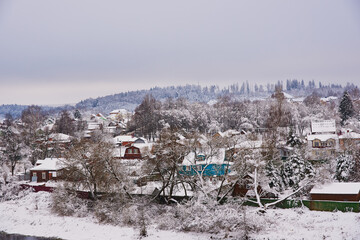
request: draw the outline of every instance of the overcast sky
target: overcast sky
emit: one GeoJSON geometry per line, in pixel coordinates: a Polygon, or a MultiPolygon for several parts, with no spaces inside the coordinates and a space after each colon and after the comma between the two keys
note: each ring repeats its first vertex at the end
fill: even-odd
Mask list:
{"type": "Polygon", "coordinates": [[[324,83],[342,83],[351,82],[360,85],[360,1],[354,0],[341,1],[337,0],[304,0],[300,1],[276,0],[247,1],[233,0],[183,0],[179,1],[159,0],[130,1],[110,0],[99,1],[87,0],[0,0],[0,104],[53,104],[74,103],[89,97],[97,97],[129,90],[144,89],[152,87],[184,84],[217,85],[223,86],[244,81],[263,83],[299,79],[320,81],[324,83]]]}

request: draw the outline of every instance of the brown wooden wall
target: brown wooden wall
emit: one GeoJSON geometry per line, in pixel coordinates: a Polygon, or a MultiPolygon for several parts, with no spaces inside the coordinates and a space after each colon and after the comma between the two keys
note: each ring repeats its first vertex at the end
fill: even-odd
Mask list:
{"type": "Polygon", "coordinates": [[[359,201],[360,199],[360,194],[311,194],[311,200],[324,200],[341,201],[359,201]]]}
{"type": "Polygon", "coordinates": [[[49,173],[54,171],[44,170],[40,171],[36,171],[30,170],[30,180],[31,180],[35,172],[37,177],[37,182],[45,182],[51,180],[56,180],[57,178],[58,177],[53,177],[52,174],[49,173]],[[42,177],[43,173],[45,173],[45,178],[42,177]]]}

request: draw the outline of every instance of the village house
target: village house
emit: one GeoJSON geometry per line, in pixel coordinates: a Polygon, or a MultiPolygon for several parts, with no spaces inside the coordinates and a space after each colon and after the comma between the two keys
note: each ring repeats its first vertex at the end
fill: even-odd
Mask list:
{"type": "Polygon", "coordinates": [[[310,155],[311,160],[326,160],[327,158],[336,156],[336,153],[339,148],[339,137],[336,133],[336,127],[335,120],[325,120],[323,121],[311,122],[311,134],[307,136],[308,146],[310,150],[310,155]]]}
{"type": "Polygon", "coordinates": [[[225,149],[220,149],[219,153],[213,156],[208,157],[203,154],[199,154],[195,155],[194,151],[185,156],[183,162],[179,165],[178,172],[180,175],[187,176],[196,176],[199,174],[205,177],[210,177],[223,176],[231,172],[231,168],[232,162],[226,161],[225,156],[225,149]]]}
{"type": "Polygon", "coordinates": [[[339,133],[339,141],[340,149],[343,151],[352,151],[353,148],[359,146],[360,144],[360,134],[352,131],[349,129],[345,129],[347,130],[341,130],[339,133]]]}
{"type": "Polygon", "coordinates": [[[147,141],[143,138],[135,137],[132,135],[120,135],[113,138],[116,145],[119,146],[126,146],[128,147],[136,143],[139,144],[145,144],[147,141]]]}
{"type": "Polygon", "coordinates": [[[36,162],[36,166],[30,169],[30,173],[31,181],[34,182],[45,182],[51,180],[57,180],[60,175],[61,175],[61,171],[64,167],[63,162],[64,159],[58,158],[47,158],[43,160],[39,160],[36,162]]]}

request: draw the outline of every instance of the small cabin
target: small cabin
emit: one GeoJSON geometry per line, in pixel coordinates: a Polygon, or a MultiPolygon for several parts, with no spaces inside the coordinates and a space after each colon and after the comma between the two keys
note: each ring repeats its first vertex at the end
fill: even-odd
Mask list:
{"type": "Polygon", "coordinates": [[[310,192],[311,200],[315,200],[336,201],[360,201],[360,182],[343,182],[339,183],[331,183],[316,187],[313,188],[310,192]]]}
{"type": "Polygon", "coordinates": [[[45,158],[47,159],[37,161],[36,166],[30,169],[30,177],[32,182],[46,182],[50,180],[57,180],[63,168],[63,162],[62,164],[63,159],[55,158],[45,158]]]}
{"type": "Polygon", "coordinates": [[[132,147],[127,147],[125,151],[125,153],[123,159],[141,159],[142,157],[140,150],[140,149],[134,146],[130,146],[132,147]]]}

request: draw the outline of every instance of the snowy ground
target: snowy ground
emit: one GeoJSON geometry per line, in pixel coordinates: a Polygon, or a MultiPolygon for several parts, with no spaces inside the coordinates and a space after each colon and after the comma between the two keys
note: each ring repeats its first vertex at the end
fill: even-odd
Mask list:
{"type": "MultiPolygon", "coordinates": [[[[50,211],[50,194],[45,192],[32,193],[18,200],[13,200],[0,203],[0,231],[4,231],[8,233],[14,233],[50,237],[59,237],[65,239],[89,240],[94,239],[139,239],[139,229],[128,227],[123,227],[100,224],[97,224],[95,219],[88,217],[82,218],[54,216],[50,211]]],[[[260,226],[261,230],[255,233],[250,234],[251,239],[360,239],[360,213],[324,212],[311,211],[304,209],[279,209],[269,210],[264,214],[259,214],[255,208],[246,207],[246,219],[253,224],[260,226]]],[[[208,239],[211,237],[215,239],[223,239],[224,234],[216,236],[211,236],[211,234],[200,234],[158,230],[151,226],[148,230],[149,236],[143,239],[208,239]]],[[[228,234],[228,239],[238,239],[240,236],[233,232],[228,234]]]]}
{"type": "MultiPolygon", "coordinates": [[[[65,239],[84,240],[100,239],[104,240],[119,239],[125,240],[130,239],[139,239],[139,229],[135,229],[130,227],[121,227],[101,224],[97,224],[95,219],[90,217],[86,218],[66,217],[54,216],[51,212],[49,207],[50,199],[50,193],[44,192],[37,193],[31,193],[23,198],[18,200],[14,200],[0,203],[0,230],[9,233],[15,233],[27,235],[50,237],[57,237],[65,239]]],[[[149,236],[145,239],[172,239],[176,240],[193,239],[208,239],[209,236],[186,233],[181,233],[169,231],[162,231],[152,228],[147,230],[149,236]]]]}

